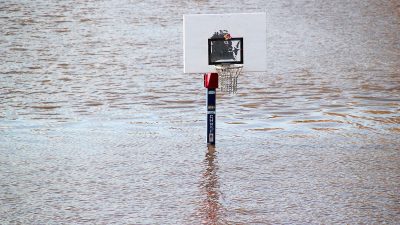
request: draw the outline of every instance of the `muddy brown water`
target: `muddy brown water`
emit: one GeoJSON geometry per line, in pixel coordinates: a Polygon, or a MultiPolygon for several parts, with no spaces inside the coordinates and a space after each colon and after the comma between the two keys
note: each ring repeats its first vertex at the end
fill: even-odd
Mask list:
{"type": "Polygon", "coordinates": [[[333,224],[397,224],[400,220],[400,7],[398,1],[263,1],[259,0],[243,1],[132,1],[124,0],[102,1],[19,1],[0,1],[0,224],[333,224]],[[239,93],[234,96],[219,93],[217,107],[217,146],[209,150],[205,144],[205,91],[202,85],[202,75],[183,75],[182,58],[182,13],[201,13],[257,12],[267,11],[268,69],[265,73],[247,73],[239,78],[239,93]]]}

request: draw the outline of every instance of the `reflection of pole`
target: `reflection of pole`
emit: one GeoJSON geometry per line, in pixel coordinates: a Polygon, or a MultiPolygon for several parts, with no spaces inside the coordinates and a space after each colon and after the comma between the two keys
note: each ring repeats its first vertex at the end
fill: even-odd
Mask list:
{"type": "Polygon", "coordinates": [[[201,186],[201,191],[205,194],[200,210],[200,215],[202,215],[202,224],[208,224],[212,225],[219,224],[228,224],[225,220],[225,210],[220,202],[220,195],[217,171],[218,167],[217,160],[215,152],[215,146],[208,146],[208,151],[204,162],[206,167],[202,177],[201,186]]]}
{"type": "Polygon", "coordinates": [[[208,73],[204,75],[204,85],[207,89],[207,144],[215,145],[215,140],[216,118],[216,88],[218,88],[218,74],[216,73],[208,73]]]}

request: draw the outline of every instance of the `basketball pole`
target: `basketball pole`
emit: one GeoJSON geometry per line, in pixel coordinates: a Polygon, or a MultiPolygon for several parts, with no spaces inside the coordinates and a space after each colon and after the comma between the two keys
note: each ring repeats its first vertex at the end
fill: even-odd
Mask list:
{"type": "Polygon", "coordinates": [[[216,88],[218,88],[218,73],[206,73],[208,74],[204,74],[204,87],[207,88],[207,99],[206,103],[207,111],[207,144],[210,145],[215,145],[215,141],[216,137],[215,133],[216,127],[216,88]]]}

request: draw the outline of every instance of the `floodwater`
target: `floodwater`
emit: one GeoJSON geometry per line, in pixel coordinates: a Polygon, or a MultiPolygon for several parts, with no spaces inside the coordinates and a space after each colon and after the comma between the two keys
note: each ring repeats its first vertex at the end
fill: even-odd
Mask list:
{"type": "Polygon", "coordinates": [[[400,8],[398,1],[347,0],[333,1],[267,1],[261,0],[239,1],[174,1],[136,0],[84,1],[17,0],[0,2],[0,224],[334,224],[398,224],[400,220],[400,8]],[[265,73],[247,73],[240,77],[238,95],[219,94],[217,106],[217,146],[208,150],[205,142],[205,93],[201,74],[183,75],[182,56],[182,14],[195,13],[260,12],[267,11],[268,69],[265,73]]]}

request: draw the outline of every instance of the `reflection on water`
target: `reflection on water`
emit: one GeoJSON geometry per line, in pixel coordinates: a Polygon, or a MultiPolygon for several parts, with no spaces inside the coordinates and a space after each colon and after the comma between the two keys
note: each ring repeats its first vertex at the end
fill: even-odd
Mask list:
{"type": "Polygon", "coordinates": [[[218,168],[216,154],[216,148],[212,146],[208,146],[208,152],[206,153],[205,164],[206,167],[204,171],[200,188],[202,193],[204,194],[204,199],[202,205],[200,209],[200,213],[203,217],[202,224],[210,224],[208,225],[217,224],[227,224],[227,222],[224,218],[224,210],[223,206],[220,202],[221,197],[219,184],[217,172],[218,172],[218,168]]]}
{"type": "Polygon", "coordinates": [[[278,0],[226,1],[147,1],[115,0],[109,1],[45,0],[0,1],[0,224],[279,224],[395,224],[399,222],[400,176],[400,14],[398,1],[391,0],[285,1],[278,0]],[[239,77],[238,95],[234,96],[217,93],[217,150],[205,150],[205,92],[201,74],[182,74],[182,14],[196,13],[256,12],[267,11],[267,71],[263,73],[247,73],[239,77]]]}

